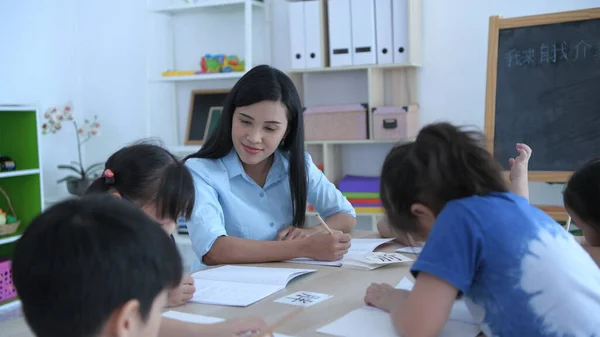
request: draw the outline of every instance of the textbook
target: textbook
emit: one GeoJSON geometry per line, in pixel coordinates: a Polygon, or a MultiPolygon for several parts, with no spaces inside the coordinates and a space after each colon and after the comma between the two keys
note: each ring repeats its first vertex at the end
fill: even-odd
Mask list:
{"type": "Polygon", "coordinates": [[[346,254],[343,258],[337,261],[319,261],[309,258],[297,258],[285,261],[284,262],[303,264],[309,264],[329,266],[342,267],[343,265],[343,260],[351,257],[373,252],[376,248],[383,244],[387,243],[395,239],[393,238],[387,238],[383,239],[379,238],[353,238],[351,241],[351,246],[346,254]]]}
{"type": "Polygon", "coordinates": [[[302,275],[308,274],[317,271],[312,269],[277,268],[227,265],[215,268],[199,271],[191,275],[195,282],[196,290],[190,302],[207,304],[244,307],[252,304],[279,291],[284,289],[291,280],[302,275]]]}

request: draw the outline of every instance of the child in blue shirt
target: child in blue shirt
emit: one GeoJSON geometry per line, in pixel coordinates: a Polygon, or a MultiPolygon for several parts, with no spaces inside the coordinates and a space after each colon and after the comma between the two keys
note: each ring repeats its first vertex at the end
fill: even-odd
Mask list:
{"type": "MultiPolygon", "coordinates": [[[[176,229],[176,219],[181,218],[190,219],[195,196],[192,177],[189,171],[179,159],[161,146],[147,142],[140,142],[123,148],[110,156],[105,163],[104,172],[87,190],[85,194],[107,194],[115,198],[127,200],[138,207],[154,220],[156,226],[160,225],[166,234],[171,236],[176,229]]],[[[255,318],[247,318],[232,320],[216,325],[204,325],[190,323],[164,318],[160,326],[160,336],[178,337],[189,336],[230,336],[238,331],[245,331],[264,325],[264,320],[255,318]]],[[[188,275],[184,275],[181,280],[180,284],[168,289],[166,306],[170,307],[182,305],[192,298],[195,291],[194,280],[188,275]]],[[[175,243],[171,240],[168,244],[175,247],[175,243]]]]}
{"type": "Polygon", "coordinates": [[[233,330],[232,322],[207,325],[186,323],[189,328],[186,332],[165,331],[161,314],[167,302],[168,292],[180,285],[182,274],[182,263],[177,249],[154,220],[131,203],[106,195],[95,195],[61,202],[44,211],[31,222],[16,245],[13,255],[13,280],[21,301],[23,313],[27,323],[36,336],[85,337],[138,337],[173,336],[213,336],[232,337],[238,332],[264,329],[266,324],[258,322],[235,322],[245,330],[233,330]]]}
{"type": "Polygon", "coordinates": [[[427,243],[411,270],[416,279],[415,286],[410,293],[385,284],[371,284],[364,297],[366,303],[390,312],[395,326],[402,336],[436,336],[444,327],[456,296],[464,296],[474,316],[483,320],[482,329],[487,336],[597,336],[600,331],[600,270],[573,237],[545,213],[529,203],[526,198],[510,192],[501,174],[501,168],[488,151],[484,150],[481,134],[464,130],[447,123],[435,123],[422,128],[415,142],[394,147],[385,159],[381,175],[382,202],[391,224],[427,243]]]}
{"type": "Polygon", "coordinates": [[[279,70],[263,65],[253,68],[238,81],[226,98],[218,125],[198,152],[187,157],[185,163],[192,173],[196,197],[193,213],[188,228],[194,250],[199,260],[208,265],[220,264],[272,262],[304,257],[320,260],[339,260],[351,246],[349,232],[356,223],[355,211],[349,202],[315,165],[304,147],[304,126],[301,101],[291,79],[279,70]],[[335,233],[331,236],[321,225],[305,228],[305,217],[307,201],[313,206],[335,233]]]}
{"type": "Polygon", "coordinates": [[[570,178],[567,183],[563,193],[563,199],[566,210],[571,217],[578,228],[582,229],[584,236],[579,238],[580,243],[595,261],[598,266],[600,266],[600,194],[600,159],[597,158],[590,161],[577,170],[570,178]]]}

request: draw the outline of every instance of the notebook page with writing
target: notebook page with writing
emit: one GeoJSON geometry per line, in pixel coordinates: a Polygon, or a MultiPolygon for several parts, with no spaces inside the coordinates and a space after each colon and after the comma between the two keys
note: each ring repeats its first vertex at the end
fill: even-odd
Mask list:
{"type": "MultiPolygon", "coordinates": [[[[366,336],[389,337],[396,337],[400,336],[394,328],[390,314],[380,310],[368,307],[364,307],[354,310],[343,316],[337,320],[318,329],[317,332],[334,336],[345,337],[362,337],[366,336]]],[[[474,337],[478,335],[480,331],[478,326],[462,322],[448,321],[438,337],[474,337]]]]}
{"type": "MultiPolygon", "coordinates": [[[[169,310],[171,311],[164,312],[161,316],[168,318],[186,322],[191,323],[206,324],[210,324],[219,323],[225,321],[225,319],[214,317],[194,314],[186,313],[175,311],[169,310]]],[[[275,333],[274,332],[274,337],[291,337],[291,336],[275,333]]]]}
{"type": "MultiPolygon", "coordinates": [[[[351,247],[343,258],[349,257],[353,255],[358,255],[369,252],[373,252],[376,248],[383,244],[387,243],[395,239],[393,238],[378,239],[358,238],[353,238],[351,241],[351,247]]],[[[307,264],[342,267],[342,260],[334,261],[318,261],[308,258],[297,258],[289,260],[283,262],[297,263],[302,264],[307,264]]]]}
{"type": "Polygon", "coordinates": [[[286,287],[288,282],[294,278],[315,271],[314,269],[274,268],[243,266],[226,266],[200,271],[191,275],[195,283],[196,290],[190,302],[218,305],[237,306],[247,306],[260,300],[286,287]]]}

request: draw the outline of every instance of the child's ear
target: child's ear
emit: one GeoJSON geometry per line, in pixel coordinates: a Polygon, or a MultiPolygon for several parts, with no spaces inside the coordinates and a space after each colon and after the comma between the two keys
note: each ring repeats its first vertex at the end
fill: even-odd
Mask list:
{"type": "Polygon", "coordinates": [[[428,207],[424,205],[419,203],[414,203],[416,204],[411,205],[411,212],[418,220],[419,224],[422,228],[427,234],[432,228],[435,221],[436,217],[433,211],[428,207]]]}
{"type": "Polygon", "coordinates": [[[114,192],[111,192],[111,196],[112,196],[118,199],[121,199],[122,197],[120,193],[116,191],[112,191],[114,192]]]}
{"type": "Polygon", "coordinates": [[[138,300],[133,299],[128,301],[114,311],[107,323],[108,332],[110,336],[122,337],[133,336],[139,331],[141,323],[140,311],[140,304],[138,300]]]}

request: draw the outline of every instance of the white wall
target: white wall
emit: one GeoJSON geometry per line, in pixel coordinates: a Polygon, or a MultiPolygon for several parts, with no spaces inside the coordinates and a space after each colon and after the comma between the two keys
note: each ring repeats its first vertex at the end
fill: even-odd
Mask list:
{"type": "MultiPolygon", "coordinates": [[[[439,120],[446,120],[459,124],[473,125],[483,130],[484,118],[487,57],[488,21],[490,16],[495,15],[510,17],[588,8],[600,5],[600,0],[485,0],[459,0],[455,1],[439,0],[423,0],[423,66],[419,71],[419,102],[421,110],[420,120],[422,125],[439,120]]],[[[290,66],[289,53],[289,40],[288,15],[284,0],[274,0],[273,16],[273,65],[287,70],[290,66]]],[[[389,145],[371,146],[354,145],[345,147],[344,162],[346,173],[359,174],[377,174],[379,167],[375,165],[359,170],[359,166],[367,157],[369,162],[377,162],[384,158],[389,145]]],[[[531,202],[539,204],[553,204],[562,205],[562,184],[552,185],[531,182],[531,202]]],[[[531,159],[535,161],[535,148],[531,159]]]]}
{"type": "MultiPolygon", "coordinates": [[[[40,0],[33,3],[29,1],[0,1],[0,103],[33,104],[45,109],[51,106],[63,104],[68,100],[72,100],[75,108],[74,112],[77,117],[82,116],[83,110],[81,109],[83,89],[81,85],[78,37],[78,0],[64,0],[46,1],[40,0]]],[[[44,188],[47,195],[66,195],[66,185],[57,185],[56,181],[67,172],[56,170],[56,164],[66,164],[77,159],[76,139],[73,129],[66,127],[59,134],[43,136],[41,150],[43,161],[44,188]]]]}

